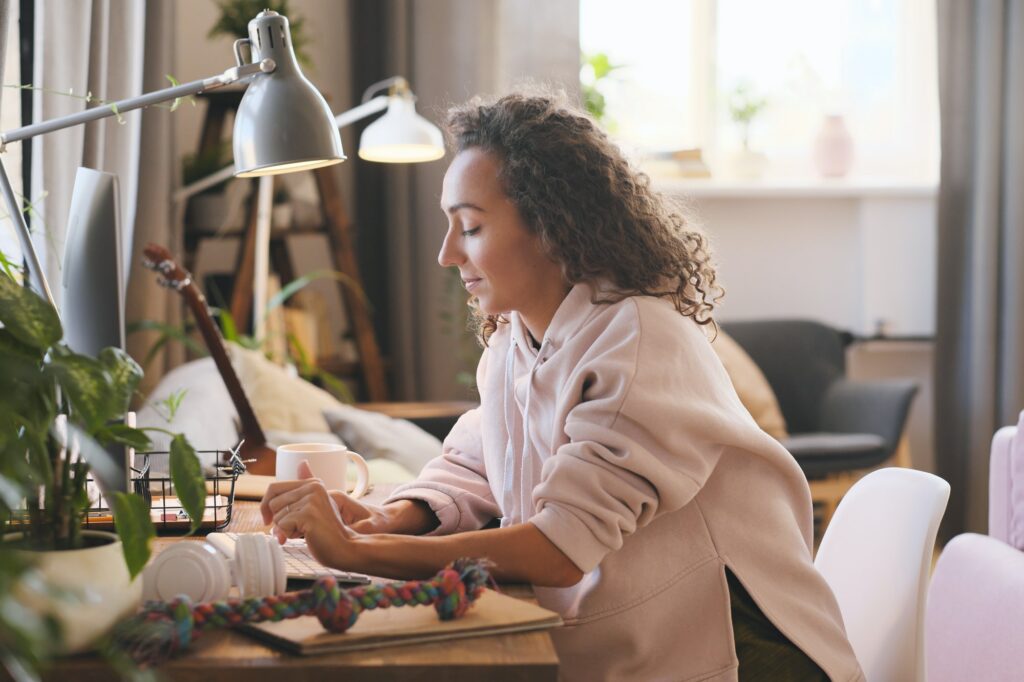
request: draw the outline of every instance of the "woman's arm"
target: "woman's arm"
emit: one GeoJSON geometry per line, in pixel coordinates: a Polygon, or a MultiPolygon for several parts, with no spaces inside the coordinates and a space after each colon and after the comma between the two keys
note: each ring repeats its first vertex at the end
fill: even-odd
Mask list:
{"type": "MultiPolygon", "coordinates": [[[[492,574],[499,580],[555,587],[571,586],[582,578],[583,572],[532,524],[526,523],[500,529],[465,532],[447,536],[423,537],[389,534],[363,535],[355,532],[345,524],[336,502],[319,480],[276,482],[270,487],[261,505],[264,521],[274,523],[274,532],[282,543],[288,538],[304,536],[313,555],[322,563],[342,569],[402,579],[429,577],[455,559],[466,557],[486,558],[493,563],[492,574]]],[[[430,511],[416,506],[407,506],[394,511],[402,523],[420,523],[430,511]]]]}

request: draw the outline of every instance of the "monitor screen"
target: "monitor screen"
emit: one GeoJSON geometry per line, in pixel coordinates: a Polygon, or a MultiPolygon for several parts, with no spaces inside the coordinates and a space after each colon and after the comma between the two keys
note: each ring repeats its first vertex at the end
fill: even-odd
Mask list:
{"type": "MultiPolygon", "coordinates": [[[[125,302],[125,288],[122,249],[123,238],[119,215],[118,181],[116,175],[82,167],[77,172],[70,205],[64,255],[60,304],[65,343],[75,352],[96,358],[104,347],[115,347],[126,351],[124,318],[125,302]]],[[[98,478],[104,492],[129,490],[131,452],[122,446],[113,445],[107,448],[120,469],[116,476],[98,478]]]]}
{"type": "Polygon", "coordinates": [[[105,347],[125,348],[124,304],[125,284],[123,280],[122,237],[118,211],[118,184],[116,175],[82,167],[78,169],[71,200],[63,263],[61,313],[66,342],[75,352],[94,357],[105,347]]]}

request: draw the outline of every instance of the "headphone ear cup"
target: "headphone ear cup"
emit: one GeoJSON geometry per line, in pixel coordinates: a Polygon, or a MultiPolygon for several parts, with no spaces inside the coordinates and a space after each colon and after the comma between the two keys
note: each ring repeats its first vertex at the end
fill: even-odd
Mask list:
{"type": "Polygon", "coordinates": [[[274,585],[272,594],[277,595],[284,593],[287,587],[287,573],[285,563],[284,551],[282,547],[275,537],[268,535],[265,538],[270,552],[273,569],[273,581],[274,585]]]}
{"type": "Polygon", "coordinates": [[[258,534],[245,534],[237,536],[234,567],[241,598],[253,597],[263,596],[261,578],[260,550],[263,545],[258,534]]]}
{"type": "Polygon", "coordinates": [[[169,600],[181,594],[187,595],[195,602],[204,602],[216,600],[226,597],[231,584],[230,571],[226,561],[214,548],[204,543],[192,542],[181,542],[166,548],[147,566],[143,574],[143,585],[144,597],[148,600],[169,600]]]}

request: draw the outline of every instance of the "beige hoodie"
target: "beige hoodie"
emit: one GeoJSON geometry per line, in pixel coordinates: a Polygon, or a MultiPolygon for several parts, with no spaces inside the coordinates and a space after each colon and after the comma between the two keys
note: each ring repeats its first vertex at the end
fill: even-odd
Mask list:
{"type": "Polygon", "coordinates": [[[429,463],[416,481],[398,489],[391,499],[426,500],[440,520],[439,534],[478,529],[497,516],[504,526],[531,521],[586,574],[580,583],[570,588],[535,588],[539,603],[561,614],[567,625],[553,632],[564,680],[735,680],[737,667],[724,566],[729,566],[772,622],[838,682],[864,679],[845,634],[835,597],[811,562],[812,522],[809,488],[796,462],[780,444],[760,430],[743,407],[702,329],[664,299],[634,296],[613,304],[594,304],[591,286],[576,285],[557,311],[538,351],[532,347],[518,315],[494,332],[477,372],[482,406],[464,415],[445,441],[443,455],[429,463]]]}

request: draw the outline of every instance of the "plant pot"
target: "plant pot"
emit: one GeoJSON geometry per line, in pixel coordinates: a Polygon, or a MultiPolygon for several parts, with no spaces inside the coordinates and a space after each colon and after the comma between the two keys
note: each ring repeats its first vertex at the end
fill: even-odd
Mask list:
{"type": "Polygon", "coordinates": [[[729,168],[733,177],[743,180],[759,180],[764,174],[768,165],[768,160],[766,155],[760,152],[756,152],[751,150],[740,150],[731,156],[729,160],[729,168]]]}
{"type": "Polygon", "coordinates": [[[51,613],[60,624],[63,635],[60,653],[71,654],[90,650],[99,638],[107,633],[116,622],[134,612],[141,603],[142,589],[141,576],[131,581],[123,554],[122,543],[116,534],[107,531],[82,531],[83,538],[96,544],[81,549],[50,551],[16,550],[31,557],[45,584],[59,588],[62,593],[56,594],[20,585],[16,588],[18,599],[27,607],[41,614],[51,613]]]}

